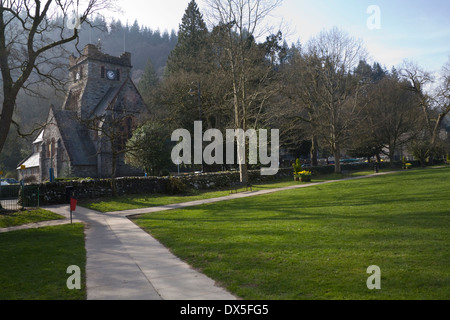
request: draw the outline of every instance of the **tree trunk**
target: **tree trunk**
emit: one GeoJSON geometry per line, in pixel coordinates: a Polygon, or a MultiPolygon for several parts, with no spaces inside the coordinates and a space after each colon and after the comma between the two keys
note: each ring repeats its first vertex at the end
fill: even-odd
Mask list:
{"type": "Polygon", "coordinates": [[[117,161],[117,156],[113,151],[112,156],[112,165],[111,178],[111,182],[112,196],[115,197],[118,195],[117,188],[116,179],[117,161]]]}
{"type": "Polygon", "coordinates": [[[335,161],[335,173],[341,173],[341,167],[340,160],[341,156],[340,155],[340,148],[339,146],[335,144],[333,150],[335,161]]]}
{"type": "Polygon", "coordinates": [[[395,148],[389,148],[389,152],[390,166],[392,168],[394,168],[394,153],[395,148]]]}
{"type": "Polygon", "coordinates": [[[0,115],[0,151],[3,150],[4,145],[6,142],[9,131],[11,126],[14,110],[14,102],[11,103],[10,99],[9,99],[5,96],[4,100],[3,105],[2,111],[0,115]]]}
{"type": "Polygon", "coordinates": [[[311,162],[312,166],[317,166],[318,164],[317,151],[317,139],[315,135],[313,135],[312,138],[312,145],[310,153],[311,157],[311,162]]]}

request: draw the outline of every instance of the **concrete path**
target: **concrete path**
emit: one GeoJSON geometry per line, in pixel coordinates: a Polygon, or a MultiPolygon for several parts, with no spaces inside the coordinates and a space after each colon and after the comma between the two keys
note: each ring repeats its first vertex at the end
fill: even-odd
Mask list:
{"type": "MultiPolygon", "coordinates": [[[[87,255],[86,272],[87,300],[236,300],[234,296],[215,284],[213,280],[194,270],[188,265],[174,255],[156,240],[132,222],[124,214],[102,213],[77,206],[73,222],[85,222],[86,246],[87,255]]],[[[43,207],[45,209],[67,217],[69,213],[67,205],[43,207]]]]}
{"type": "MultiPolygon", "coordinates": [[[[234,300],[238,299],[222,288],[216,285],[213,280],[198,272],[174,255],[156,240],[128,219],[129,216],[176,209],[228,200],[267,194],[284,190],[303,188],[340,181],[341,180],[323,182],[250,192],[239,193],[219,198],[208,199],[158,207],[138,209],[116,212],[102,213],[80,207],[73,214],[73,223],[81,222],[85,224],[87,260],[86,270],[87,296],[88,300],[234,300]]],[[[0,229],[0,233],[23,229],[65,224],[70,223],[68,205],[42,207],[67,218],[59,221],[52,221],[11,228],[0,229]]],[[[344,179],[349,180],[362,179],[375,175],[344,179]]]]}

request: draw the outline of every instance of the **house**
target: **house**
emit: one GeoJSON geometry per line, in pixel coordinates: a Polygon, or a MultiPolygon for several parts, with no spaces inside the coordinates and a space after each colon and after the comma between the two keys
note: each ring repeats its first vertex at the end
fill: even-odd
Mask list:
{"type": "Polygon", "coordinates": [[[144,173],[125,164],[123,153],[118,152],[119,146],[123,146],[130,137],[136,126],[145,119],[149,112],[139,92],[131,79],[131,53],[124,53],[118,57],[111,56],[102,52],[95,45],[89,44],[84,49],[80,57],[70,56],[69,61],[69,72],[70,82],[64,103],[60,109],[51,106],[47,119],[46,125],[33,143],[33,154],[19,164],[19,178],[27,180],[40,182],[65,177],[81,177],[104,178],[110,177],[115,166],[117,177],[143,175],[144,173]]]}

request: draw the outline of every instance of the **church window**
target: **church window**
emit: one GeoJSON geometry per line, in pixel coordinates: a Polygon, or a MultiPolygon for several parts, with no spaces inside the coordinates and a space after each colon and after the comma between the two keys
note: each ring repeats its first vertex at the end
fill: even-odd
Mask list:
{"type": "Polygon", "coordinates": [[[50,150],[52,159],[55,156],[56,152],[56,143],[54,137],[51,142],[51,148],[50,150]]]}
{"type": "Polygon", "coordinates": [[[99,132],[100,128],[99,130],[100,121],[97,119],[95,119],[94,122],[94,128],[93,132],[94,140],[97,141],[99,137],[99,132]]]}
{"type": "Polygon", "coordinates": [[[101,66],[101,78],[105,78],[105,67],[103,66],[101,66]]]}
{"type": "Polygon", "coordinates": [[[46,142],[44,146],[45,154],[45,158],[49,159],[51,156],[51,142],[49,141],[47,142],[46,142]]]}
{"type": "Polygon", "coordinates": [[[126,121],[127,122],[126,127],[126,131],[128,139],[130,139],[132,137],[133,125],[133,121],[131,117],[128,117],[126,121]]]}

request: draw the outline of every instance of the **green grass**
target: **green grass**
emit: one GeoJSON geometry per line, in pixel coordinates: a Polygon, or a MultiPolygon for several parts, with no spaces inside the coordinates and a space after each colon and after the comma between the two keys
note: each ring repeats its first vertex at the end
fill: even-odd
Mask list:
{"type": "Polygon", "coordinates": [[[62,219],[65,218],[61,216],[46,210],[40,209],[34,209],[30,210],[21,211],[10,213],[0,213],[0,228],[4,228],[17,226],[32,223],[62,219]]]}
{"type": "MultiPolygon", "coordinates": [[[[130,195],[90,200],[82,200],[79,204],[84,207],[101,212],[106,212],[121,211],[133,209],[144,208],[174,204],[199,200],[222,197],[230,195],[230,189],[220,190],[204,191],[192,190],[185,194],[176,195],[160,194],[130,195]]],[[[284,179],[272,183],[266,184],[256,185],[253,187],[253,191],[271,188],[277,188],[299,184],[291,179],[284,179]]],[[[239,192],[246,191],[243,189],[238,189],[239,192]]]]}
{"type": "Polygon", "coordinates": [[[59,226],[10,232],[0,234],[0,300],[86,300],[85,270],[86,260],[86,253],[84,243],[84,226],[80,224],[59,226]],[[68,290],[66,283],[71,274],[67,274],[67,268],[72,265],[76,265],[80,267],[82,275],[81,280],[82,290],[68,290]]]}
{"type": "MultiPolygon", "coordinates": [[[[222,197],[230,195],[230,189],[225,190],[199,191],[193,190],[188,193],[180,195],[155,194],[137,195],[131,195],[99,199],[89,200],[83,200],[79,202],[80,206],[102,212],[110,212],[151,207],[180,203],[199,200],[222,197]]],[[[253,191],[268,189],[278,188],[296,185],[305,183],[294,181],[290,179],[281,179],[273,182],[261,184],[254,184],[253,191]]],[[[313,177],[313,182],[319,182],[331,180],[338,180],[348,177],[352,177],[360,175],[373,174],[373,171],[365,171],[346,174],[333,174],[317,176],[313,177]]],[[[239,189],[240,192],[247,190],[239,189]]]]}
{"type": "Polygon", "coordinates": [[[340,182],[274,193],[269,195],[259,196],[146,215],[134,218],[135,222],[159,240],[178,256],[220,283],[236,295],[245,299],[290,299],[294,300],[307,299],[450,299],[450,252],[448,247],[450,224],[450,201],[449,194],[450,168],[406,171],[367,179],[340,182]],[[369,276],[366,272],[371,264],[381,267],[381,290],[369,290],[365,284],[369,276]]]}

